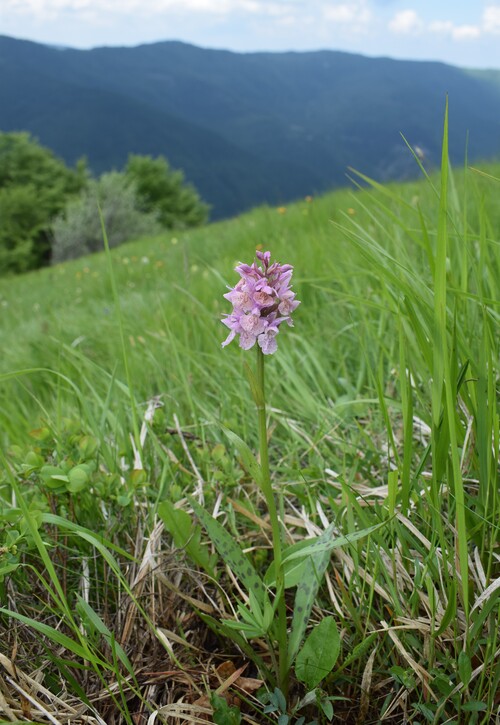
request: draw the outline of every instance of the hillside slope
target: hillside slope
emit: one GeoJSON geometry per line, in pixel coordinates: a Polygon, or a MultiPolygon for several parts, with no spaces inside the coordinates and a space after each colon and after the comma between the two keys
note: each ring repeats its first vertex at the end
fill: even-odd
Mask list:
{"type": "Polygon", "coordinates": [[[344,183],[346,168],[351,165],[379,179],[408,178],[416,168],[401,139],[401,131],[413,145],[420,147],[430,164],[438,161],[445,94],[450,98],[450,150],[452,161],[461,161],[469,132],[469,159],[486,158],[500,154],[500,86],[491,74],[475,74],[443,64],[374,59],[338,52],[240,54],[224,51],[203,49],[173,41],[130,48],[98,48],[88,51],[57,49],[0,36],[0,130],[27,129],[70,162],[85,154],[95,171],[123,165],[129,151],[166,155],[174,166],[182,167],[214,208],[215,217],[231,214],[265,200],[274,203],[312,193],[344,183]]]}

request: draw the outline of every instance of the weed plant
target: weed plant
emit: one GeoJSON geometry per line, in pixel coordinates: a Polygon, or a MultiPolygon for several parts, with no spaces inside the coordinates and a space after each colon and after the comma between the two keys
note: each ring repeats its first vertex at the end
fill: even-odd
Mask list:
{"type": "MultiPolygon", "coordinates": [[[[353,172],[352,180],[366,188],[301,201],[284,209],[261,208],[237,219],[193,231],[134,242],[109,252],[0,282],[1,336],[0,713],[9,721],[92,723],[324,723],[328,722],[495,723],[499,716],[500,663],[499,436],[499,292],[500,266],[499,167],[448,169],[445,131],[441,174],[410,184],[381,186],[353,172]],[[325,629],[324,642],[339,649],[333,667],[318,679],[292,671],[287,699],[272,679],[272,653],[266,637],[249,638],[226,622],[238,618],[237,603],[249,600],[234,571],[218,559],[192,508],[207,511],[243,548],[248,561],[272,588],[271,527],[250,463],[223,430],[235,431],[254,452],[259,448],[253,401],[245,381],[245,355],[237,347],[220,350],[225,285],[232,281],[234,264],[253,256],[256,244],[295,266],[294,287],[301,304],[295,322],[266,366],[270,469],[286,546],[296,546],[327,531],[351,541],[333,550],[315,600],[307,635],[325,620],[333,620],[338,637],[325,629]],[[356,540],[357,532],[384,523],[367,537],[356,540]]],[[[299,569],[284,585],[288,617],[292,616],[293,590],[302,575],[299,569]]],[[[310,672],[320,663],[317,646],[302,665],[310,672]]]]}

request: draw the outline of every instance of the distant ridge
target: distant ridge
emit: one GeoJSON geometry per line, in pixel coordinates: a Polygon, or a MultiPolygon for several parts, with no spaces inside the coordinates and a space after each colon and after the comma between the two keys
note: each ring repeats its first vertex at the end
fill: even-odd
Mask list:
{"type": "Polygon", "coordinates": [[[240,53],[206,49],[173,41],[130,47],[83,50],[47,46],[0,35],[0,131],[27,129],[71,164],[84,154],[95,172],[122,167],[129,152],[166,156],[174,167],[180,167],[214,208],[214,217],[231,215],[260,202],[278,203],[345,183],[345,172],[349,165],[381,180],[405,178],[415,173],[416,165],[401,140],[401,131],[411,144],[418,145],[430,165],[439,159],[443,112],[446,92],[450,100],[450,155],[454,162],[462,162],[468,131],[470,160],[500,156],[500,73],[467,71],[440,63],[400,61],[329,51],[301,53],[240,53]]]}

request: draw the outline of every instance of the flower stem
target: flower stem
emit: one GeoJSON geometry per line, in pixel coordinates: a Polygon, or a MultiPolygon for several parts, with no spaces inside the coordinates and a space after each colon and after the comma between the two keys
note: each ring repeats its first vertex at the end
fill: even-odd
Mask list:
{"type": "Polygon", "coordinates": [[[279,664],[278,681],[279,687],[286,699],[287,696],[289,675],[287,657],[287,636],[286,607],[284,595],[284,575],[282,567],[282,546],[281,529],[271,483],[269,463],[266,407],[265,398],[264,355],[260,347],[257,347],[257,384],[260,394],[257,399],[257,403],[261,468],[262,476],[262,488],[266,501],[269,513],[272,532],[276,586],[277,612],[278,616],[277,629],[279,664]]]}

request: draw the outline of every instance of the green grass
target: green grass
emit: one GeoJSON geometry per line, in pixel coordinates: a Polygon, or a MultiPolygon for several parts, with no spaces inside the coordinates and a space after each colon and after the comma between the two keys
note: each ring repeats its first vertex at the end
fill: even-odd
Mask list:
{"type": "MultiPolygon", "coordinates": [[[[452,171],[416,183],[339,192],[279,209],[261,208],[239,218],[194,231],[134,242],[111,251],[112,276],[105,253],[0,282],[0,433],[2,450],[0,549],[1,654],[6,677],[0,689],[14,716],[21,720],[20,698],[7,664],[14,659],[20,672],[17,684],[56,717],[67,717],[71,707],[109,722],[133,722],[138,712],[171,722],[182,698],[196,710],[205,691],[219,688],[214,667],[230,657],[237,668],[252,659],[246,675],[258,677],[256,663],[270,664],[264,643],[233,642],[202,624],[232,615],[234,584],[195,528],[170,534],[159,525],[158,506],[168,500],[189,511],[186,495],[195,492],[210,512],[217,505],[226,529],[247,548],[258,572],[267,569],[269,541],[257,522],[263,510],[259,492],[221,427],[230,428],[257,450],[257,420],[243,364],[254,359],[234,344],[222,351],[225,284],[235,284],[234,263],[252,260],[256,244],[272,251],[273,259],[294,264],[294,289],[302,303],[295,315],[295,327],[280,336],[278,353],[267,362],[271,470],[290,544],[322,531],[331,521],[343,536],[387,520],[371,537],[334,551],[313,612],[315,622],[332,613],[341,633],[340,658],[322,686],[341,722],[493,723],[498,715],[499,651],[499,393],[500,167],[452,171]],[[141,429],[148,403],[158,395],[154,420],[141,429]],[[35,688],[36,672],[47,693],[35,688]]],[[[241,710],[249,722],[277,722],[250,693],[243,691],[241,710]]],[[[293,681],[288,705],[291,709],[306,692],[293,681]]],[[[303,715],[327,722],[313,702],[303,715]]],[[[32,703],[27,719],[50,721],[32,703]]]]}

